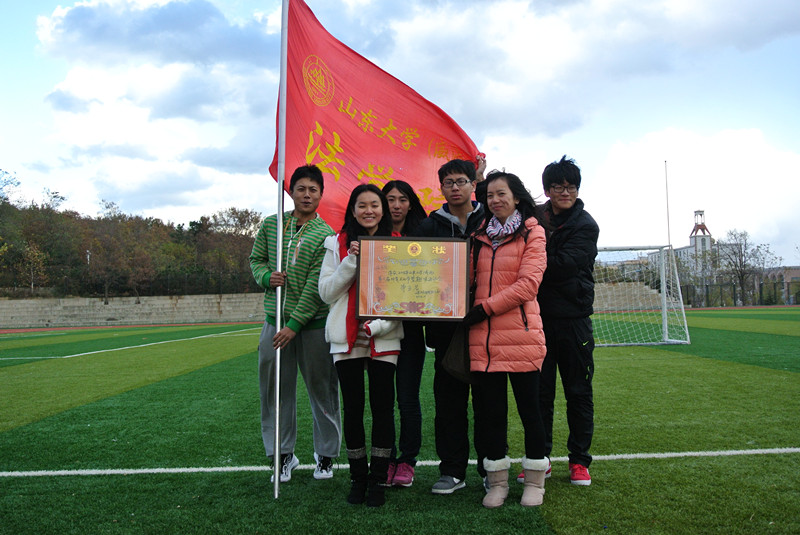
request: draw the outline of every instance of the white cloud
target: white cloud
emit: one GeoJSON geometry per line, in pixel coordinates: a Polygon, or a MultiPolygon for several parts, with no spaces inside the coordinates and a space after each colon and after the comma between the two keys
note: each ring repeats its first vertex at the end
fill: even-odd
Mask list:
{"type": "Polygon", "coordinates": [[[775,238],[775,221],[793,221],[800,226],[800,218],[790,203],[777,202],[782,198],[800,198],[800,182],[793,178],[800,176],[800,154],[777,150],[766,141],[762,132],[755,130],[720,131],[708,136],[678,129],[651,133],[636,141],[615,144],[582,192],[601,225],[603,242],[610,245],[666,243],[666,178],[668,182],[672,243],[676,246],[687,245],[695,210],[704,210],[707,225],[716,239],[723,238],[729,229],[747,230],[757,242],[766,243],[775,238]],[[593,182],[604,185],[599,188],[592,187],[590,198],[588,184],[593,182]],[[771,186],[763,191],[765,183],[771,186]]]}
{"type": "MultiPolygon", "coordinates": [[[[788,199],[798,199],[798,152],[775,147],[795,147],[800,135],[791,111],[796,109],[796,53],[787,59],[764,55],[772,42],[792,43],[800,33],[800,14],[795,1],[656,0],[493,1],[413,0],[392,3],[364,0],[306,0],[326,29],[443,108],[458,121],[489,156],[489,167],[504,167],[520,175],[536,196],[541,191],[540,174],[544,165],[565,153],[576,158],[586,177],[581,193],[601,226],[601,243],[610,245],[666,241],[663,161],[668,160],[673,244],[686,242],[696,208],[705,210],[708,224],[717,238],[733,227],[791,251],[799,221],[788,199]],[[753,186],[769,179],[780,194],[762,195],[753,186]],[[751,68],[764,64],[783,66],[780,70],[751,68]],[[740,86],[761,76],[764,84],[740,86]],[[785,110],[785,121],[777,120],[775,110],[785,110]],[[770,87],[769,95],[750,91],[770,87]],[[763,103],[783,99],[772,108],[763,103]]],[[[94,215],[99,194],[120,195],[119,206],[182,223],[233,205],[273,212],[275,192],[265,168],[273,153],[281,2],[246,0],[91,0],[53,9],[51,16],[38,18],[38,32],[42,51],[67,63],[67,74],[42,95],[53,121],[23,125],[31,131],[20,137],[1,130],[3,154],[17,138],[37,140],[36,158],[12,166],[31,195],[44,187],[67,194],[68,202],[94,215]]],[[[775,54],[792,46],[770,48],[775,54]]]]}
{"type": "Polygon", "coordinates": [[[251,19],[246,25],[231,24],[216,6],[206,0],[185,0],[168,2],[150,2],[104,1],[79,3],[70,8],[57,8],[51,16],[38,18],[38,35],[45,50],[52,55],[66,57],[73,61],[116,66],[144,61],[165,64],[177,62],[202,63],[226,62],[252,64],[262,66],[274,65],[274,56],[268,52],[275,45],[277,37],[267,33],[259,20],[251,19]]]}

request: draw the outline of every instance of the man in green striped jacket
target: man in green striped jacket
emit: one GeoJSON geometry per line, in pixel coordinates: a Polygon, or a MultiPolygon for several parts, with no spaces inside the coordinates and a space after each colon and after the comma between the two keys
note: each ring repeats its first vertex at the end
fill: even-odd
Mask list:
{"type": "Polygon", "coordinates": [[[297,433],[296,402],[297,370],[301,371],[309,395],[313,419],[314,458],[317,464],[314,474],[315,479],[329,479],[333,474],[332,459],[338,456],[341,445],[341,425],[337,375],[324,334],[328,306],[319,298],[318,279],[325,250],[323,244],[326,237],[335,233],[316,211],[322,198],[324,186],[323,174],[317,166],[300,166],[290,177],[290,192],[295,209],[284,214],[282,272],[276,271],[277,231],[277,214],[266,218],[260,227],[249,259],[254,279],[265,289],[264,304],[266,319],[259,341],[259,371],[262,437],[267,456],[274,456],[274,390],[276,349],[281,348],[280,404],[281,482],[290,481],[292,470],[300,464],[294,453],[297,433]],[[282,325],[276,325],[276,289],[282,286],[282,325]]]}

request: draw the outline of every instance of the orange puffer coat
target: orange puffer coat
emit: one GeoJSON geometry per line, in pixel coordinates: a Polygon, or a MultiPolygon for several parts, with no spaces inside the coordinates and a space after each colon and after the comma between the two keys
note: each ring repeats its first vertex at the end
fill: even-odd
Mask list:
{"type": "Polygon", "coordinates": [[[481,242],[476,266],[477,278],[475,305],[482,304],[489,318],[470,327],[469,338],[471,370],[485,372],[525,372],[539,370],[546,353],[545,339],[537,299],[537,294],[547,264],[545,233],[535,218],[531,217],[523,223],[528,231],[527,240],[519,232],[508,238],[493,251],[491,241],[482,230],[474,237],[481,242]]]}

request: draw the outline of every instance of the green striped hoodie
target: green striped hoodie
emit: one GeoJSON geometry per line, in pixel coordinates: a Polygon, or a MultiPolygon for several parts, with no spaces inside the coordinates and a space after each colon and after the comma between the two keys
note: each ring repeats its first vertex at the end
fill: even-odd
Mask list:
{"type": "MultiPolygon", "coordinates": [[[[284,227],[282,268],[287,275],[287,282],[282,292],[283,302],[282,317],[284,324],[297,333],[302,329],[324,328],[328,307],[319,297],[318,284],[320,269],[325,252],[323,242],[327,236],[334,234],[333,229],[318,215],[307,222],[298,230],[297,219],[292,216],[292,212],[285,212],[284,217],[284,227]]],[[[277,248],[277,215],[272,215],[265,219],[260,227],[249,259],[252,273],[257,283],[265,289],[264,300],[264,309],[269,323],[275,325],[276,290],[269,288],[269,279],[272,272],[276,271],[277,260],[275,256],[277,248]]]]}

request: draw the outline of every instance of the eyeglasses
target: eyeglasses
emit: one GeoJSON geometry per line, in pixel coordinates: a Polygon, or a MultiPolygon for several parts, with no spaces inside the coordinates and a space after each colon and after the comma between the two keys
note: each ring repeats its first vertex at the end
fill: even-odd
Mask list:
{"type": "Polygon", "coordinates": [[[461,187],[465,186],[470,181],[464,178],[460,178],[456,180],[446,179],[442,181],[441,186],[445,188],[450,188],[454,185],[461,187]]]}
{"type": "Polygon", "coordinates": [[[578,187],[572,184],[566,186],[560,185],[551,185],[550,189],[555,193],[560,194],[564,192],[565,190],[569,193],[575,193],[578,191],[578,187]]]}

